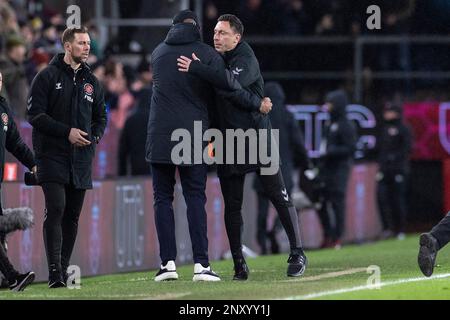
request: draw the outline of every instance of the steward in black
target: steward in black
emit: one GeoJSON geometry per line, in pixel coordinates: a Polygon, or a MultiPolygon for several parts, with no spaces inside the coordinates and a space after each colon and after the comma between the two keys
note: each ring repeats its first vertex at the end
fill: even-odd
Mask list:
{"type": "Polygon", "coordinates": [[[105,107],[103,89],[97,79],[91,72],[90,68],[86,63],[82,63],[79,69],[75,72],[69,65],[64,62],[64,52],[54,57],[47,68],[41,71],[33,80],[28,101],[28,113],[29,121],[33,128],[33,143],[38,169],[38,180],[40,184],[44,182],[55,182],[65,184],[71,183],[78,189],[92,189],[91,173],[92,162],[95,152],[95,147],[105,130],[107,119],[105,107]],[[71,144],[68,138],[71,128],[78,128],[89,134],[86,139],[93,143],[84,147],[77,147],[71,144]]]}
{"type": "Polygon", "coordinates": [[[407,184],[407,180],[409,173],[409,157],[412,145],[410,129],[403,122],[403,113],[401,107],[394,105],[389,105],[383,112],[384,121],[379,139],[377,141],[379,171],[377,175],[378,185],[378,204],[383,227],[383,232],[382,237],[388,237],[395,233],[401,240],[405,231],[407,209],[406,200],[407,184]]]}
{"type": "Polygon", "coordinates": [[[346,208],[345,207],[345,201],[347,185],[352,166],[354,153],[357,140],[357,133],[354,124],[347,117],[346,108],[348,104],[348,99],[346,93],[340,89],[327,94],[325,102],[331,104],[330,117],[330,121],[326,127],[323,140],[320,148],[321,154],[319,165],[319,178],[322,182],[324,186],[323,195],[324,199],[319,213],[324,231],[325,240],[322,244],[323,247],[340,247],[340,241],[344,233],[346,208]]]}

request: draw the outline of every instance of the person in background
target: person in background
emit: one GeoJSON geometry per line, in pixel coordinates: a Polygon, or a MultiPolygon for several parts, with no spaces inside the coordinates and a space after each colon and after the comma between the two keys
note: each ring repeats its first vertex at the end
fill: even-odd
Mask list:
{"type": "Polygon", "coordinates": [[[378,187],[377,193],[378,203],[383,229],[382,237],[387,238],[392,235],[395,234],[399,240],[403,240],[405,236],[406,212],[406,186],[409,170],[409,157],[412,146],[412,142],[410,130],[404,123],[402,115],[402,108],[396,105],[390,104],[383,110],[383,116],[384,122],[381,129],[381,133],[377,141],[379,171],[377,175],[378,187]]]}

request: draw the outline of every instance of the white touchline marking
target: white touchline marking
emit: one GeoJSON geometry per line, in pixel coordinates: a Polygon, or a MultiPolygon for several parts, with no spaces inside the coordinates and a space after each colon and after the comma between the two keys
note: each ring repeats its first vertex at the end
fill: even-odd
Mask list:
{"type": "Polygon", "coordinates": [[[294,278],[289,280],[285,280],[277,281],[278,282],[298,282],[313,281],[330,278],[333,278],[341,276],[353,274],[361,272],[366,272],[368,268],[351,268],[353,269],[349,269],[341,271],[332,272],[321,274],[314,276],[299,278],[294,278]]]}
{"type": "MultiPolygon", "coordinates": [[[[305,295],[295,296],[284,298],[286,300],[302,300],[313,299],[326,296],[363,290],[372,290],[366,285],[362,285],[364,286],[359,286],[334,290],[315,293],[305,295]]],[[[380,287],[382,287],[400,284],[413,282],[417,282],[430,280],[439,279],[450,277],[450,272],[445,274],[441,274],[437,275],[427,278],[428,277],[409,278],[392,281],[384,282],[380,283],[380,287]]]]}

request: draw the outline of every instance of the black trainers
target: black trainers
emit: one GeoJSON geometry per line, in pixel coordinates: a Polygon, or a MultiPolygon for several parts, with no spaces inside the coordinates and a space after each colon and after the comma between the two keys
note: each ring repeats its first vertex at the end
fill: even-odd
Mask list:
{"type": "Polygon", "coordinates": [[[49,272],[49,276],[48,287],[52,289],[55,288],[57,288],[66,287],[66,283],[64,281],[61,271],[57,269],[53,269],[49,272]]]}
{"type": "Polygon", "coordinates": [[[249,270],[245,260],[246,259],[242,258],[234,261],[234,272],[233,280],[244,281],[248,279],[249,270]]]}
{"type": "Polygon", "coordinates": [[[24,274],[19,274],[16,278],[13,283],[9,285],[10,290],[13,291],[17,292],[22,291],[30,284],[34,281],[35,277],[35,273],[33,272],[29,272],[24,274]]]}
{"type": "Polygon", "coordinates": [[[303,254],[290,254],[290,255],[287,262],[288,262],[287,276],[290,277],[298,277],[304,274],[305,271],[308,263],[308,261],[305,255],[303,254]]]}
{"type": "Polygon", "coordinates": [[[420,269],[425,276],[430,277],[433,273],[434,268],[437,254],[438,250],[438,243],[436,239],[429,233],[425,233],[420,235],[420,247],[418,257],[418,262],[420,269]]]}

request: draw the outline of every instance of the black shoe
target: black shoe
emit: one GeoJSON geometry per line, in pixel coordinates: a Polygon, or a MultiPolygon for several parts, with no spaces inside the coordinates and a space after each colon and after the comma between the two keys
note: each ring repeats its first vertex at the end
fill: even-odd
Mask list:
{"type": "Polygon", "coordinates": [[[241,258],[242,259],[237,259],[234,263],[234,272],[233,280],[244,281],[248,279],[249,270],[247,265],[245,259],[241,258]]]}
{"type": "Polygon", "coordinates": [[[298,277],[304,274],[305,271],[308,263],[308,261],[305,255],[301,254],[291,254],[288,259],[288,263],[287,276],[290,277],[298,277]]]}
{"type": "Polygon", "coordinates": [[[55,288],[57,288],[66,287],[66,283],[64,281],[61,270],[56,269],[52,269],[49,274],[49,276],[48,287],[52,289],[55,288]]]}
{"type": "Polygon", "coordinates": [[[434,268],[437,254],[438,250],[438,243],[436,239],[429,233],[425,233],[420,235],[420,247],[418,257],[418,262],[420,269],[425,276],[430,277],[433,273],[434,268]]]}
{"type": "Polygon", "coordinates": [[[10,284],[9,287],[11,291],[15,291],[17,292],[22,291],[30,284],[34,281],[35,277],[35,276],[34,272],[29,272],[27,273],[18,275],[15,280],[14,283],[10,284]]]}

